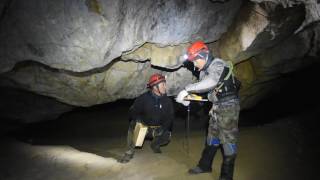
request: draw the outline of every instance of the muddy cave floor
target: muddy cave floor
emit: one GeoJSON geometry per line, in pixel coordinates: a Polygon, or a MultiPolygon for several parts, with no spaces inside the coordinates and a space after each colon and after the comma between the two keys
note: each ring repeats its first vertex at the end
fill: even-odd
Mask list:
{"type": "MultiPolygon", "coordinates": [[[[150,148],[150,142],[146,141],[142,149],[138,149],[133,160],[126,164],[120,164],[116,161],[126,149],[126,133],[128,125],[127,116],[128,106],[120,103],[119,105],[109,105],[109,107],[98,107],[87,110],[80,110],[68,113],[62,116],[57,120],[33,124],[14,130],[1,138],[0,156],[1,160],[0,171],[0,179],[10,180],[15,179],[42,179],[57,179],[61,180],[80,179],[130,179],[134,180],[147,179],[161,180],[190,179],[218,179],[221,161],[221,152],[217,154],[213,164],[213,172],[199,175],[187,175],[187,169],[197,164],[204,145],[206,121],[206,116],[198,116],[196,108],[191,113],[189,148],[187,148],[187,142],[185,138],[185,109],[180,106],[174,125],[172,140],[169,145],[162,147],[162,154],[154,154],[150,148]]],[[[320,108],[318,107],[305,112],[279,116],[268,115],[262,117],[260,113],[261,120],[257,120],[259,111],[251,112],[242,112],[240,120],[240,137],[238,157],[236,163],[234,179],[238,180],[319,179],[320,175],[316,172],[320,149],[317,144],[320,133],[316,131],[316,123],[320,108]],[[270,118],[274,119],[270,123],[270,118]]]]}

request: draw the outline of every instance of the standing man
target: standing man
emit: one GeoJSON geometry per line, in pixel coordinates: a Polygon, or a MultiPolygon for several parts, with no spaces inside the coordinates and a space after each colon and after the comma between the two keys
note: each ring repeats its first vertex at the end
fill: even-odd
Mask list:
{"type": "Polygon", "coordinates": [[[134,154],[135,145],[133,141],[134,130],[137,122],[141,123],[148,127],[146,138],[152,139],[151,148],[154,153],[161,153],[160,146],[164,145],[169,143],[171,135],[171,127],[173,122],[174,116],[174,112],[172,100],[166,95],[166,81],[164,76],[160,74],[154,74],[150,77],[148,85],[149,91],[143,94],[136,99],[131,107],[129,111],[130,123],[128,133],[128,149],[120,160],[117,160],[121,163],[127,163],[133,158],[134,154]]]}
{"type": "Polygon", "coordinates": [[[240,87],[240,83],[232,73],[233,68],[232,63],[228,63],[221,59],[213,57],[208,48],[203,41],[196,41],[187,50],[185,57],[188,61],[193,62],[194,66],[200,71],[200,81],[196,83],[187,85],[177,96],[176,101],[186,106],[188,106],[190,102],[183,99],[190,93],[208,93],[208,98],[213,104],[213,105],[209,113],[210,117],[206,144],[199,162],[197,166],[189,170],[189,174],[196,174],[210,172],[212,171],[212,162],[218,148],[222,147],[223,161],[220,174],[220,180],[232,180],[233,178],[234,166],[237,153],[238,129],[238,121],[240,108],[238,92],[240,87]]]}

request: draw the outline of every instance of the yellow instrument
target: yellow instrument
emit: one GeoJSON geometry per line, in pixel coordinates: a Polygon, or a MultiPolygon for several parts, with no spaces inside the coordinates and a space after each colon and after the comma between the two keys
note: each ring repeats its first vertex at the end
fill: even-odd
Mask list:
{"type": "Polygon", "coordinates": [[[208,101],[208,99],[203,99],[202,96],[200,96],[195,94],[191,94],[187,96],[183,99],[186,101],[208,101]]]}

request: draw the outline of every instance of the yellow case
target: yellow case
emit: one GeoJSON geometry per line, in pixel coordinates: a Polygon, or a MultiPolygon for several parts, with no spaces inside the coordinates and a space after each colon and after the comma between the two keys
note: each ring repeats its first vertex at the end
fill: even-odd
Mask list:
{"type": "Polygon", "coordinates": [[[136,147],[141,147],[143,144],[147,131],[148,127],[144,125],[141,123],[137,122],[134,130],[133,138],[133,142],[136,147]]]}

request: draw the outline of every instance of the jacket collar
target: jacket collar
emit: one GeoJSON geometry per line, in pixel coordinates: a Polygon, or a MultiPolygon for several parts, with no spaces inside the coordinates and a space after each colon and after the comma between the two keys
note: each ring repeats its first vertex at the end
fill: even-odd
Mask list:
{"type": "Polygon", "coordinates": [[[206,63],[203,68],[202,71],[206,72],[208,68],[211,64],[212,62],[215,58],[209,53],[208,55],[208,59],[207,59],[206,63]]]}

